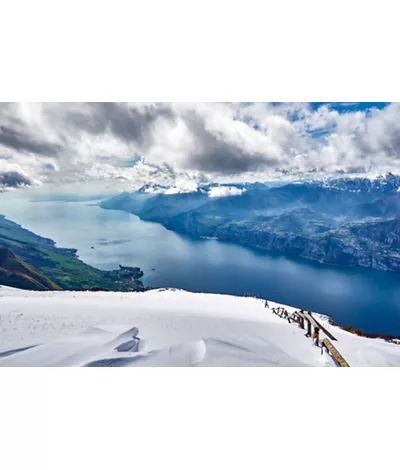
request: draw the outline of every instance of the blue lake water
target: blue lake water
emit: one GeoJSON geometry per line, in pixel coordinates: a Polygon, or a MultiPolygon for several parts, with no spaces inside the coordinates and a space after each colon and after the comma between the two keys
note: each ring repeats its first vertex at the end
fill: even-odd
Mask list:
{"type": "Polygon", "coordinates": [[[250,294],[313,311],[331,314],[338,323],[351,325],[369,332],[400,335],[400,275],[364,269],[337,268],[279,256],[274,256],[238,246],[213,240],[195,240],[178,235],[157,224],[142,221],[133,215],[119,211],[108,211],[88,202],[38,202],[16,201],[0,197],[0,212],[12,220],[42,236],[51,238],[61,247],[76,248],[81,259],[87,263],[102,269],[115,269],[120,264],[141,267],[145,273],[143,280],[145,284],[154,287],[175,287],[193,291],[223,293],[239,295],[250,294]]]}

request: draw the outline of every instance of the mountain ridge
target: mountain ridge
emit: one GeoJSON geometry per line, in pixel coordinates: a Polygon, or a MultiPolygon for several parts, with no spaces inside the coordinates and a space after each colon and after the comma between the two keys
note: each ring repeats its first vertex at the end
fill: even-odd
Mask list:
{"type": "Polygon", "coordinates": [[[250,183],[245,186],[245,191],[240,194],[209,198],[210,185],[200,186],[197,191],[171,194],[161,193],[146,196],[146,201],[141,200],[140,190],[133,193],[124,193],[124,197],[117,196],[100,203],[101,208],[123,210],[133,213],[144,220],[161,223],[168,229],[188,236],[214,238],[279,254],[304,258],[326,264],[363,267],[381,270],[400,271],[400,247],[397,236],[390,237],[390,232],[395,228],[400,217],[400,176],[389,174],[375,179],[359,178],[347,178],[319,181],[293,182],[271,187],[263,183],[250,183]],[[380,223],[379,228],[373,224],[380,223]]]}

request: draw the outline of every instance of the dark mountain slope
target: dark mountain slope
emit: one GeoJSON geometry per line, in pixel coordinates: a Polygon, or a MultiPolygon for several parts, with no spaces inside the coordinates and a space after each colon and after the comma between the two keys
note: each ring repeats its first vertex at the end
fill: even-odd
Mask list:
{"type": "MultiPolygon", "coordinates": [[[[59,248],[55,245],[54,241],[40,236],[24,228],[0,215],[0,247],[7,249],[15,255],[22,262],[36,270],[57,286],[67,290],[92,290],[131,291],[142,291],[146,289],[140,279],[144,274],[138,267],[126,267],[120,266],[120,269],[111,271],[103,271],[86,264],[78,258],[75,249],[59,248]]],[[[2,274],[5,285],[5,276],[10,277],[3,268],[2,274]]]]}
{"type": "Polygon", "coordinates": [[[62,290],[59,286],[51,281],[35,268],[22,261],[17,257],[7,248],[0,246],[0,284],[23,289],[34,290],[62,290]]]}

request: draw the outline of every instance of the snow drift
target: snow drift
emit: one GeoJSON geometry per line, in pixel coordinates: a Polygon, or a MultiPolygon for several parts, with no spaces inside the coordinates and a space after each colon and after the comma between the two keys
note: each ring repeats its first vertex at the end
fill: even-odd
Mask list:
{"type": "MultiPolygon", "coordinates": [[[[0,286],[0,366],[128,366],[132,367],[167,366],[335,366],[333,359],[314,345],[298,326],[274,315],[270,309],[279,305],[269,301],[269,308],[265,308],[264,301],[260,299],[211,294],[198,294],[171,289],[161,289],[138,293],[94,292],[34,292],[0,286]]],[[[351,366],[400,366],[400,346],[383,340],[358,337],[329,324],[325,317],[317,315],[320,322],[333,333],[338,340],[335,345],[351,366]]],[[[285,306],[290,312],[296,309],[285,306]]]]}

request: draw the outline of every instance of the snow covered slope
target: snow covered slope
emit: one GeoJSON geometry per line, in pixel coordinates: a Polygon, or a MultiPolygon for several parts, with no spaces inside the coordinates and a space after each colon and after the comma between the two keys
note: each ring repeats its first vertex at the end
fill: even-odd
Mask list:
{"type": "MultiPolygon", "coordinates": [[[[161,289],[138,293],[94,292],[37,292],[21,290],[0,286],[0,366],[335,366],[329,355],[317,348],[298,326],[274,315],[260,299],[211,294],[198,294],[182,291],[161,289]]],[[[338,339],[335,345],[351,366],[400,366],[400,346],[387,343],[383,340],[361,338],[331,326],[321,315],[320,320],[338,339]]],[[[278,306],[270,301],[270,307],[278,306]]],[[[296,310],[287,306],[288,311],[296,310]]]]}

